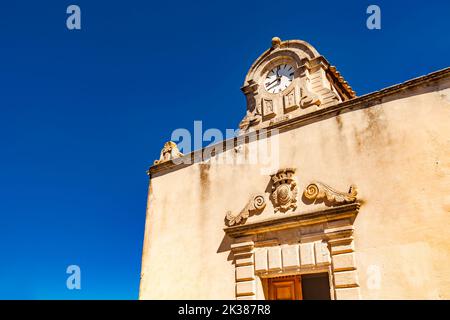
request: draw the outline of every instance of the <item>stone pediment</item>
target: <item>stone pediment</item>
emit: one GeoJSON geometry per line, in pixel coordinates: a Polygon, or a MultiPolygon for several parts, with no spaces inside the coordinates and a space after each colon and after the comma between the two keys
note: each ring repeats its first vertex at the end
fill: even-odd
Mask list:
{"type": "MultiPolygon", "coordinates": [[[[265,210],[271,210],[267,206],[267,200],[271,201],[273,211],[277,216],[269,220],[283,219],[286,212],[293,216],[295,220],[298,201],[300,196],[306,206],[314,204],[322,203],[331,209],[321,209],[313,212],[321,212],[327,214],[340,211],[337,209],[332,209],[342,206],[355,203],[357,199],[357,189],[355,185],[351,185],[348,192],[341,192],[321,182],[316,181],[308,184],[299,196],[297,178],[295,177],[296,168],[287,168],[278,170],[275,174],[271,175],[267,188],[268,192],[264,192],[252,195],[241,211],[237,213],[228,210],[225,216],[225,224],[230,227],[246,224],[248,219],[252,216],[261,214],[265,210]]],[[[306,217],[305,213],[300,212],[299,215],[306,217]]]]}

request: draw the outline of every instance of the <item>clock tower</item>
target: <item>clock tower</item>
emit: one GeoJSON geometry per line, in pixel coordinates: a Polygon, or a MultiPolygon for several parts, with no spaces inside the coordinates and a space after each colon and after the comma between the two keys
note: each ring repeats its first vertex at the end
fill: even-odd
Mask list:
{"type": "Polygon", "coordinates": [[[241,89],[246,96],[247,106],[247,114],[239,125],[240,129],[245,132],[266,127],[282,121],[318,110],[350,99],[355,97],[355,93],[336,69],[307,42],[298,40],[281,41],[279,37],[273,37],[271,48],[264,52],[253,64],[247,74],[244,84],[241,89]]]}

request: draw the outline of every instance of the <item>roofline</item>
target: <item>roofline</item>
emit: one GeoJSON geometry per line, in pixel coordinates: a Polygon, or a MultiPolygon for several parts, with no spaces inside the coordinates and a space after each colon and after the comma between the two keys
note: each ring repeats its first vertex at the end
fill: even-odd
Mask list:
{"type": "Polygon", "coordinates": [[[230,146],[234,147],[238,146],[238,140],[243,141],[249,137],[257,136],[260,130],[265,130],[278,129],[281,133],[298,127],[340,115],[340,114],[360,109],[367,108],[380,103],[382,98],[426,83],[435,82],[439,80],[450,76],[450,66],[443,69],[418,77],[408,80],[402,83],[393,85],[380,90],[363,95],[319,110],[279,122],[264,128],[243,134],[238,137],[227,139],[201,149],[193,151],[182,158],[191,158],[190,164],[180,163],[174,163],[174,161],[169,161],[156,165],[151,166],[148,172],[149,176],[161,175],[171,171],[180,169],[193,164],[203,162],[197,160],[199,156],[205,154],[205,150],[215,150],[222,144],[222,150],[226,151],[230,146]]]}

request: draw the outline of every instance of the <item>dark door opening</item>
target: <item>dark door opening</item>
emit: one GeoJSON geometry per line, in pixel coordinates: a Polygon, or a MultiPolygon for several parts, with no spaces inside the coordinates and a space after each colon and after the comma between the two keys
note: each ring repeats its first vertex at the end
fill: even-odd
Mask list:
{"type": "Polygon", "coordinates": [[[302,280],[302,284],[303,300],[331,300],[330,293],[330,289],[329,278],[328,273],[319,273],[315,274],[306,274],[301,276],[302,280]]]}
{"type": "Polygon", "coordinates": [[[267,291],[269,300],[330,300],[330,289],[328,273],[318,273],[316,274],[310,274],[291,276],[285,276],[267,279],[268,290],[267,291]]]}

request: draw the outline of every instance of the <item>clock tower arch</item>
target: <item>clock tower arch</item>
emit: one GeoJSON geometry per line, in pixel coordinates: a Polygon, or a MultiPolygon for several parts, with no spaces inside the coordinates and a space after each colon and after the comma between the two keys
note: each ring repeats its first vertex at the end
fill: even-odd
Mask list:
{"type": "Polygon", "coordinates": [[[355,97],[355,93],[335,68],[311,45],[305,41],[297,40],[282,41],[275,36],[272,40],[272,46],[256,59],[250,68],[241,89],[246,96],[247,106],[247,111],[246,115],[239,125],[240,129],[245,132],[266,127],[285,120],[315,111],[321,108],[327,107],[355,97]]]}

